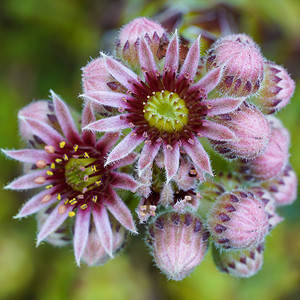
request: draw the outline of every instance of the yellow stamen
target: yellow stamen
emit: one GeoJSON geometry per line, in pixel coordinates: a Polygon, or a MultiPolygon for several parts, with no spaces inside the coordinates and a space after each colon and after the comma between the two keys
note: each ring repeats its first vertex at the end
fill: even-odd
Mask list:
{"type": "Polygon", "coordinates": [[[47,184],[46,189],[50,189],[54,186],[51,184],[49,185],[48,186],[47,184]]]}
{"type": "Polygon", "coordinates": [[[55,158],[56,163],[58,163],[62,162],[62,159],[57,158],[56,160],[55,158]]]}
{"type": "Polygon", "coordinates": [[[51,169],[55,169],[55,163],[51,163],[51,167],[50,165],[51,169]]]}
{"type": "Polygon", "coordinates": [[[71,205],[75,205],[77,202],[76,198],[74,198],[69,201],[69,202],[71,205]]]}
{"type": "Polygon", "coordinates": [[[85,158],[89,158],[89,156],[87,152],[85,152],[84,155],[85,158]]]}
{"type": "Polygon", "coordinates": [[[69,213],[69,217],[74,217],[75,216],[75,212],[71,211],[69,213]]]}
{"type": "Polygon", "coordinates": [[[93,196],[92,200],[95,204],[97,201],[97,196],[93,196]]]}
{"type": "Polygon", "coordinates": [[[92,167],[91,165],[92,171],[96,172],[97,170],[96,171],[96,166],[94,164],[92,167]]]}
{"type": "Polygon", "coordinates": [[[65,140],[64,142],[63,140],[62,142],[60,142],[59,146],[61,147],[59,148],[64,148],[66,144],[65,140]]]}
{"type": "Polygon", "coordinates": [[[49,176],[53,176],[53,172],[51,171],[47,171],[47,175],[49,176]]]}
{"type": "Polygon", "coordinates": [[[87,208],[87,204],[84,204],[79,207],[84,210],[85,209],[87,208]]]}
{"type": "Polygon", "coordinates": [[[100,186],[101,182],[101,180],[97,181],[94,183],[98,186],[100,186]]]}
{"type": "Polygon", "coordinates": [[[79,146],[78,145],[74,145],[73,148],[75,152],[78,150],[79,146]]]}
{"type": "Polygon", "coordinates": [[[68,160],[68,156],[65,154],[64,153],[63,158],[66,162],[68,160]]]}
{"type": "Polygon", "coordinates": [[[57,198],[56,196],[57,200],[59,200],[60,202],[61,198],[61,194],[57,194],[57,198]]]}

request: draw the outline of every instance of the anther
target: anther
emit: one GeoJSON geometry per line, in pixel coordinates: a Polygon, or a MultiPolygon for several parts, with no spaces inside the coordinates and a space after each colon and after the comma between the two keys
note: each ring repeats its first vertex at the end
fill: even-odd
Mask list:
{"type": "Polygon", "coordinates": [[[97,201],[97,196],[95,196],[97,195],[93,196],[92,200],[95,204],[97,201]]]}
{"type": "Polygon", "coordinates": [[[53,172],[48,170],[47,173],[48,176],[53,176],[53,172]]]}
{"type": "Polygon", "coordinates": [[[74,198],[69,201],[69,202],[71,205],[75,205],[77,202],[76,198],[74,198]]]}
{"type": "Polygon", "coordinates": [[[85,182],[88,181],[89,176],[87,174],[86,176],[85,174],[84,179],[85,182]]]}
{"type": "Polygon", "coordinates": [[[43,160],[39,160],[36,162],[36,166],[39,168],[45,168],[47,165],[45,161],[43,160]]]}
{"type": "Polygon", "coordinates": [[[87,204],[84,204],[79,207],[83,210],[87,208],[87,204]]]}
{"type": "Polygon", "coordinates": [[[74,211],[70,211],[68,215],[70,216],[68,217],[74,217],[75,216],[75,212],[74,211]]]}
{"type": "Polygon", "coordinates": [[[173,147],[172,146],[168,144],[166,147],[168,151],[169,149],[169,151],[173,150],[173,147]]]}
{"type": "Polygon", "coordinates": [[[62,159],[57,158],[56,160],[55,158],[55,162],[58,163],[62,162],[62,159]]]}
{"type": "Polygon", "coordinates": [[[67,154],[65,154],[64,153],[63,158],[66,162],[68,159],[68,158],[67,154]]]}
{"type": "Polygon", "coordinates": [[[85,158],[90,158],[87,152],[85,152],[84,155],[85,158]]]}
{"type": "Polygon", "coordinates": [[[95,182],[96,186],[100,186],[101,182],[101,180],[95,182]]]}
{"type": "Polygon", "coordinates": [[[49,154],[51,154],[55,153],[55,148],[53,146],[47,145],[44,147],[45,151],[49,154]]]}
{"type": "Polygon", "coordinates": [[[122,107],[119,107],[118,110],[121,114],[122,113],[126,110],[122,107]]]}
{"type": "Polygon", "coordinates": [[[59,143],[60,148],[64,148],[66,144],[66,143],[67,142],[63,141],[59,143]]]}
{"type": "Polygon", "coordinates": [[[97,171],[96,166],[94,165],[92,166],[91,167],[92,171],[95,172],[97,171]]]}
{"type": "Polygon", "coordinates": [[[36,183],[39,184],[43,184],[46,180],[46,178],[42,176],[40,176],[34,179],[35,184],[36,183]]]}
{"type": "Polygon", "coordinates": [[[51,163],[50,167],[52,168],[50,169],[55,169],[55,163],[51,163]]]}
{"type": "Polygon", "coordinates": [[[76,152],[78,150],[79,146],[77,144],[73,146],[74,151],[76,152]]]}
{"type": "Polygon", "coordinates": [[[50,189],[54,186],[51,184],[49,185],[48,186],[47,184],[46,189],[50,189]]]}

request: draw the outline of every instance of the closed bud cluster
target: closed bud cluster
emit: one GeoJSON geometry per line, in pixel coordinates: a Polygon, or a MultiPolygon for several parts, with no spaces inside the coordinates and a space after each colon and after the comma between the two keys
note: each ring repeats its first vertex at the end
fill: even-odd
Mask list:
{"type": "Polygon", "coordinates": [[[284,68],[271,62],[264,62],[265,70],[265,77],[262,88],[259,96],[255,98],[255,102],[260,106],[263,113],[268,114],[272,114],[286,106],[289,102],[294,92],[295,84],[287,72],[284,68]]]}
{"type": "Polygon", "coordinates": [[[216,245],[226,249],[230,248],[245,249],[261,243],[264,239],[269,230],[268,216],[264,209],[263,203],[252,193],[245,190],[237,190],[239,191],[230,192],[222,194],[217,200],[208,214],[208,227],[212,237],[216,245]]]}
{"type": "Polygon", "coordinates": [[[217,88],[223,93],[234,96],[241,97],[250,95],[257,92],[259,89],[263,80],[264,72],[264,59],[260,52],[259,48],[250,37],[244,34],[233,34],[224,37],[216,42],[209,51],[206,62],[206,66],[208,70],[224,65],[225,69],[220,83],[217,88]]]}
{"type": "Polygon", "coordinates": [[[206,252],[208,245],[208,234],[204,228],[202,220],[197,216],[189,212],[186,212],[181,214],[174,212],[166,212],[158,217],[148,228],[148,242],[151,248],[157,266],[172,280],[181,280],[191,273],[196,266],[202,261],[206,252]]]}
{"type": "Polygon", "coordinates": [[[238,250],[226,250],[226,251],[213,247],[213,255],[214,261],[220,271],[227,273],[235,277],[244,278],[250,277],[255,275],[261,269],[263,262],[263,253],[264,249],[263,244],[259,244],[248,249],[238,250]]]}
{"type": "Polygon", "coordinates": [[[271,132],[269,141],[268,145],[266,149],[262,154],[251,160],[243,160],[242,166],[240,172],[245,174],[245,180],[254,179],[260,181],[269,180],[279,175],[287,164],[289,155],[289,151],[290,137],[289,133],[279,120],[273,117],[271,120],[271,132]]]}

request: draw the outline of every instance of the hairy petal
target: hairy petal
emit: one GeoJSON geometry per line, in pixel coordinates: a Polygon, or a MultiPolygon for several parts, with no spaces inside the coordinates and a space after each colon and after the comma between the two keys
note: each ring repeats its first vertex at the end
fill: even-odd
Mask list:
{"type": "Polygon", "coordinates": [[[134,193],[138,186],[137,180],[136,182],[133,178],[133,177],[127,174],[116,172],[112,172],[111,174],[113,175],[113,179],[112,183],[111,183],[114,188],[118,188],[132,191],[134,193]]]}
{"type": "Polygon", "coordinates": [[[152,52],[149,47],[144,38],[142,38],[139,44],[139,59],[141,67],[141,68],[146,70],[151,73],[149,74],[154,74],[157,69],[156,66],[154,58],[152,52]]]}
{"type": "Polygon", "coordinates": [[[207,105],[208,109],[208,115],[211,116],[229,113],[237,109],[241,104],[244,100],[244,98],[215,98],[217,99],[213,99],[206,101],[202,101],[203,105],[207,105]]]}
{"type": "Polygon", "coordinates": [[[115,164],[112,165],[112,169],[117,169],[121,167],[126,166],[133,163],[136,158],[137,158],[138,154],[133,152],[131,153],[125,157],[113,163],[115,164]]]}
{"type": "MultiPolygon", "coordinates": [[[[91,103],[88,100],[85,104],[82,114],[82,122],[81,127],[83,128],[89,124],[93,122],[95,122],[96,118],[95,117],[91,103]]],[[[87,130],[82,130],[82,132],[81,134],[83,139],[86,143],[94,145],[96,141],[96,136],[94,132],[87,130]]]]}
{"type": "Polygon", "coordinates": [[[167,176],[167,183],[170,181],[177,172],[179,167],[179,159],[180,155],[179,150],[179,144],[177,143],[175,143],[172,147],[165,142],[164,141],[163,148],[164,156],[166,172],[167,176]]]}
{"type": "Polygon", "coordinates": [[[146,168],[152,163],[160,148],[161,144],[161,143],[152,142],[148,142],[147,144],[146,142],[142,150],[138,163],[138,171],[140,177],[141,175],[146,168]]]}
{"type": "Polygon", "coordinates": [[[42,150],[31,149],[13,150],[3,150],[2,148],[2,152],[9,157],[24,163],[36,163],[38,159],[39,160],[43,160],[47,163],[51,162],[51,157],[46,151],[42,150]]]}
{"type": "Polygon", "coordinates": [[[85,130],[92,130],[106,132],[121,131],[119,130],[125,129],[130,127],[129,123],[125,117],[127,114],[119,116],[115,116],[102,119],[99,120],[92,123],[91,123],[83,128],[85,130]]]}
{"type": "Polygon", "coordinates": [[[229,128],[223,125],[210,121],[206,120],[205,122],[206,126],[201,128],[198,132],[199,133],[205,137],[215,140],[224,141],[232,140],[236,140],[237,138],[233,131],[229,129],[229,128]]]}
{"type": "Polygon", "coordinates": [[[164,69],[169,69],[175,71],[178,69],[179,59],[179,44],[177,31],[176,31],[173,37],[168,46],[165,58],[164,67],[164,69]]]}
{"type": "Polygon", "coordinates": [[[96,148],[102,152],[104,153],[108,153],[118,140],[120,135],[118,132],[108,132],[110,133],[105,133],[99,140],[96,145],[96,148]]]}

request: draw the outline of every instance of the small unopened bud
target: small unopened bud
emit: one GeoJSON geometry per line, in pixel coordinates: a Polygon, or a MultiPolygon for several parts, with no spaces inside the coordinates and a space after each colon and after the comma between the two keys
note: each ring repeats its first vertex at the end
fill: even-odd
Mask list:
{"type": "Polygon", "coordinates": [[[210,140],[211,144],[215,146],[215,150],[227,157],[233,159],[237,157],[251,159],[257,156],[264,151],[268,143],[270,134],[270,126],[268,121],[259,110],[245,102],[241,107],[232,113],[215,117],[214,116],[214,121],[231,129],[235,134],[237,138],[236,140],[224,141],[220,141],[210,140]]]}
{"type": "Polygon", "coordinates": [[[223,251],[213,246],[213,255],[214,261],[218,268],[223,272],[225,272],[235,277],[239,277],[244,278],[250,277],[256,274],[261,269],[263,262],[263,254],[264,248],[262,244],[257,245],[248,249],[238,250],[229,250],[223,251]]]}
{"type": "Polygon", "coordinates": [[[208,234],[204,228],[202,220],[192,213],[188,212],[181,214],[174,212],[168,212],[159,216],[148,228],[148,242],[153,251],[153,256],[158,267],[172,280],[181,280],[187,276],[203,259],[207,249],[208,243],[207,245],[208,234]]]}
{"type": "Polygon", "coordinates": [[[116,53],[119,58],[123,60],[129,64],[134,68],[139,68],[139,60],[138,51],[139,43],[142,38],[145,38],[154,56],[154,58],[158,59],[156,55],[161,41],[163,39],[167,40],[165,31],[161,25],[144,17],[140,17],[135,19],[125,26],[124,26],[120,32],[116,42],[116,53]]]}
{"type": "Polygon", "coordinates": [[[274,117],[270,121],[271,127],[271,133],[268,145],[263,153],[255,158],[251,160],[246,160],[242,165],[241,170],[243,174],[244,172],[246,178],[249,176],[257,180],[269,180],[279,175],[287,164],[289,153],[288,151],[290,142],[290,137],[289,133],[279,120],[274,117]]]}
{"type": "Polygon", "coordinates": [[[256,197],[252,193],[245,190],[240,190],[222,194],[216,201],[208,215],[208,225],[211,235],[217,246],[225,248],[232,248],[243,249],[248,248],[262,242],[268,232],[269,226],[267,213],[265,212],[263,203],[256,197]]]}
{"type": "Polygon", "coordinates": [[[262,88],[260,91],[260,95],[254,99],[255,103],[259,105],[263,113],[270,114],[274,113],[284,107],[288,104],[294,92],[295,84],[287,72],[284,68],[271,62],[265,62],[265,77],[262,88]]]}
{"type": "Polygon", "coordinates": [[[224,71],[222,80],[218,87],[221,92],[226,94],[239,97],[243,96],[247,96],[251,94],[256,93],[259,89],[263,80],[264,72],[263,57],[257,45],[251,38],[244,34],[232,34],[220,39],[214,44],[208,54],[206,62],[207,71],[212,69],[224,65],[224,71]]]}
{"type": "Polygon", "coordinates": [[[274,179],[270,181],[263,183],[264,188],[266,188],[271,194],[274,198],[277,206],[281,206],[288,205],[292,204],[297,198],[297,186],[298,182],[297,180],[297,176],[294,170],[288,165],[279,176],[274,179]]]}

